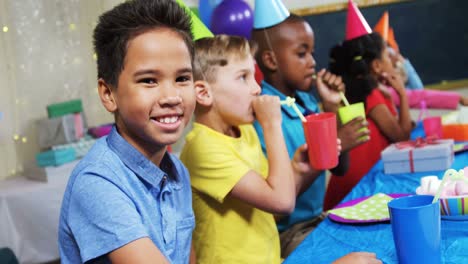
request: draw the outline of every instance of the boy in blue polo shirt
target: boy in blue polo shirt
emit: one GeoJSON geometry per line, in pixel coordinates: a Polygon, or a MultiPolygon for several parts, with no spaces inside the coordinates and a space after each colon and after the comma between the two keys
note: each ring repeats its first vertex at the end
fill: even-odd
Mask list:
{"type": "Polygon", "coordinates": [[[101,101],[106,110],[114,114],[116,124],[108,136],[99,140],[73,171],[64,195],[59,223],[59,246],[62,263],[186,263],[195,261],[191,252],[191,240],[194,221],[190,184],[187,170],[176,157],[166,152],[166,146],[175,143],[181,136],[193,113],[195,102],[192,74],[193,50],[190,29],[190,18],[176,2],[171,0],[137,0],[124,2],[102,15],[94,31],[94,44],[98,59],[98,90],[101,101]]]}
{"type": "MultiPolygon", "coordinates": [[[[252,33],[252,38],[259,44],[259,50],[256,55],[256,60],[265,78],[262,84],[262,94],[275,95],[284,100],[287,96],[294,97],[301,112],[305,115],[320,112],[318,102],[311,93],[311,86],[315,84],[325,111],[335,113],[340,106],[341,98],[338,91],[344,89],[344,85],[340,77],[323,70],[315,73],[315,61],[313,57],[314,45],[314,35],[311,27],[304,19],[291,13],[284,21],[267,28],[256,29],[252,33]]],[[[325,189],[325,173],[321,171],[314,174],[315,180],[296,198],[296,207],[292,214],[279,220],[277,224],[280,232],[281,251],[282,257],[286,257],[324,218],[322,211],[325,189]]],[[[352,148],[368,140],[369,130],[359,131],[367,125],[365,119],[358,117],[338,129],[338,135],[342,144],[342,152],[338,166],[331,171],[336,175],[343,175],[347,169],[347,151],[352,148]]],[[[294,150],[305,143],[301,120],[294,110],[287,106],[282,106],[282,126],[283,132],[290,157],[294,154],[294,150]]],[[[256,130],[265,151],[264,134],[258,123],[254,123],[256,130]]]]}

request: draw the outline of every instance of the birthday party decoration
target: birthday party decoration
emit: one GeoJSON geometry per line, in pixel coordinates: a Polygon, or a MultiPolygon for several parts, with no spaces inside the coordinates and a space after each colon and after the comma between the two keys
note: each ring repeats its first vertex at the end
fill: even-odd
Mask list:
{"type": "Polygon", "coordinates": [[[427,139],[419,138],[415,140],[396,143],[392,144],[382,151],[381,155],[383,162],[385,174],[409,173],[431,171],[435,171],[448,169],[452,165],[454,158],[453,147],[454,141],[451,139],[427,139]]]}
{"type": "Polygon", "coordinates": [[[355,3],[351,0],[349,0],[348,5],[348,10],[346,23],[346,27],[345,40],[349,40],[368,34],[372,33],[371,29],[367,22],[360,11],[355,3]]]}
{"type": "Polygon", "coordinates": [[[389,18],[388,11],[385,11],[384,13],[377,23],[374,27],[373,31],[380,34],[380,35],[386,43],[388,41],[389,25],[389,18]]]}
{"type": "Polygon", "coordinates": [[[399,51],[399,47],[397,43],[394,35],[394,31],[392,27],[390,27],[389,30],[388,35],[388,39],[387,41],[390,46],[391,47],[396,51],[398,52],[399,51]]]}
{"type": "Polygon", "coordinates": [[[201,21],[206,25],[211,25],[211,20],[212,14],[214,10],[222,1],[223,0],[200,0],[198,8],[201,21]]]}
{"type": "Polygon", "coordinates": [[[252,27],[253,27],[253,12],[248,4],[242,0],[225,0],[217,6],[213,13],[210,26],[214,34],[223,34],[241,36],[250,39],[252,27]]]}
{"type": "Polygon", "coordinates": [[[377,23],[374,28],[374,32],[379,33],[382,37],[385,42],[396,51],[398,52],[399,48],[394,35],[394,30],[389,25],[389,16],[388,11],[385,11],[384,13],[377,23]]]}
{"type": "Polygon", "coordinates": [[[190,16],[192,21],[191,29],[194,41],[195,40],[196,42],[196,40],[208,37],[213,37],[213,34],[188,7],[184,4],[182,0],[177,0],[178,4],[183,7],[190,16]]]}
{"type": "Polygon", "coordinates": [[[255,0],[255,6],[254,23],[253,27],[256,29],[267,28],[278,24],[284,21],[291,14],[288,10],[284,5],[281,0],[255,0]]]}

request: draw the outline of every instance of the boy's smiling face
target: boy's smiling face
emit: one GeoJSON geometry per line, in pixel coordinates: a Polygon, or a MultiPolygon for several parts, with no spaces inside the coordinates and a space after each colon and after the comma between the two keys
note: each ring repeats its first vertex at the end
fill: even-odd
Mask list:
{"type": "MultiPolygon", "coordinates": [[[[191,59],[188,47],[178,33],[166,28],[153,29],[135,37],[128,42],[126,55],[124,61],[124,66],[119,76],[117,89],[111,89],[108,95],[113,100],[107,101],[100,96],[107,110],[116,114],[116,122],[120,135],[146,156],[150,156],[162,149],[167,145],[175,143],[181,136],[185,127],[192,115],[195,104],[191,59]]],[[[109,86],[100,79],[100,86],[109,86]]]]}
{"type": "Polygon", "coordinates": [[[260,87],[256,82],[254,76],[255,67],[253,57],[249,56],[243,59],[230,56],[227,66],[218,67],[216,74],[216,79],[211,85],[214,99],[213,104],[213,109],[226,125],[231,126],[253,123],[255,118],[252,106],[253,99],[260,94],[260,87]]]}
{"type": "Polygon", "coordinates": [[[304,21],[294,21],[281,24],[275,31],[276,36],[273,37],[276,41],[274,52],[277,62],[277,68],[280,84],[275,84],[280,89],[284,89],[283,93],[289,94],[295,90],[299,90],[306,91],[310,89],[314,79],[312,77],[315,72],[316,63],[313,57],[314,47],[314,34],[309,24],[304,21]]]}

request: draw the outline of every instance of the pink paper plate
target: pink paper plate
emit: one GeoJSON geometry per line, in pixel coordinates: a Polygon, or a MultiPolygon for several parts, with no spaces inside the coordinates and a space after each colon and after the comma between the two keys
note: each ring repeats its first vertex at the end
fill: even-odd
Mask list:
{"type": "MultiPolygon", "coordinates": [[[[390,220],[390,218],[378,219],[369,219],[363,220],[349,219],[343,218],[339,216],[332,213],[328,215],[331,220],[342,223],[372,223],[388,221],[390,220]]],[[[335,209],[354,206],[355,205],[373,196],[373,195],[369,196],[359,198],[340,204],[334,208],[332,209],[335,209]]],[[[385,194],[393,198],[397,198],[410,195],[412,195],[408,193],[404,194],[400,194],[397,193],[393,194],[385,194]]]]}

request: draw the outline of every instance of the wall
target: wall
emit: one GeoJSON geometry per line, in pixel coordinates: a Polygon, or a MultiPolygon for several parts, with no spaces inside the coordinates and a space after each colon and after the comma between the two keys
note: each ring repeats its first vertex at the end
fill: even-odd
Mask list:
{"type": "Polygon", "coordinates": [[[38,149],[36,140],[35,123],[37,119],[47,117],[46,106],[52,103],[78,98],[83,100],[85,110],[90,126],[109,122],[113,119],[103,108],[98,99],[96,91],[96,68],[93,56],[91,35],[99,14],[115,5],[120,1],[102,0],[88,0],[84,1],[74,0],[63,1],[59,0],[37,1],[33,0],[17,1],[11,1],[1,0],[0,6],[0,179],[20,174],[26,164],[33,161],[38,149]]]}
{"type": "MultiPolygon", "coordinates": [[[[402,54],[410,59],[425,84],[439,83],[448,80],[468,79],[468,54],[466,50],[468,46],[468,23],[466,17],[466,10],[468,10],[468,1],[462,0],[419,0],[360,8],[361,12],[372,28],[385,10],[389,10],[390,24],[394,28],[396,39],[399,44],[402,54]]],[[[345,30],[346,10],[336,12],[306,16],[307,20],[315,31],[316,39],[316,57],[319,67],[327,67],[329,50],[333,46],[343,40],[345,30]]]]}
{"type": "MultiPolygon", "coordinates": [[[[49,0],[45,1],[27,0],[0,0],[0,180],[20,174],[26,164],[33,161],[36,154],[39,150],[36,140],[35,121],[46,116],[46,105],[76,98],[82,98],[89,126],[94,126],[112,121],[112,116],[104,110],[99,101],[96,92],[96,68],[92,50],[91,35],[99,14],[122,1],[120,0],[49,0]]],[[[468,36],[459,33],[468,32],[467,24],[461,17],[463,11],[468,9],[468,1],[456,0],[445,1],[429,0],[415,0],[408,3],[394,4],[373,8],[363,8],[363,12],[372,25],[384,9],[389,8],[398,39],[403,51],[410,55],[418,70],[422,70],[423,78],[445,78],[443,74],[451,70],[449,61],[458,66],[460,72],[467,72],[464,62],[468,60],[462,48],[467,46],[468,36]],[[452,24],[444,24],[446,20],[452,24]],[[397,13],[402,17],[397,19],[397,13]]],[[[344,28],[344,11],[307,17],[317,33],[317,58],[321,66],[326,66],[327,51],[330,45],[341,39],[344,28]]],[[[300,0],[283,0],[289,9],[296,9],[347,3],[346,0],[324,0],[320,1],[300,0]]],[[[380,3],[387,0],[359,0],[359,4],[380,3]]],[[[198,0],[185,0],[189,6],[198,6],[198,0]]],[[[247,0],[253,7],[254,0],[247,0]]]]}

